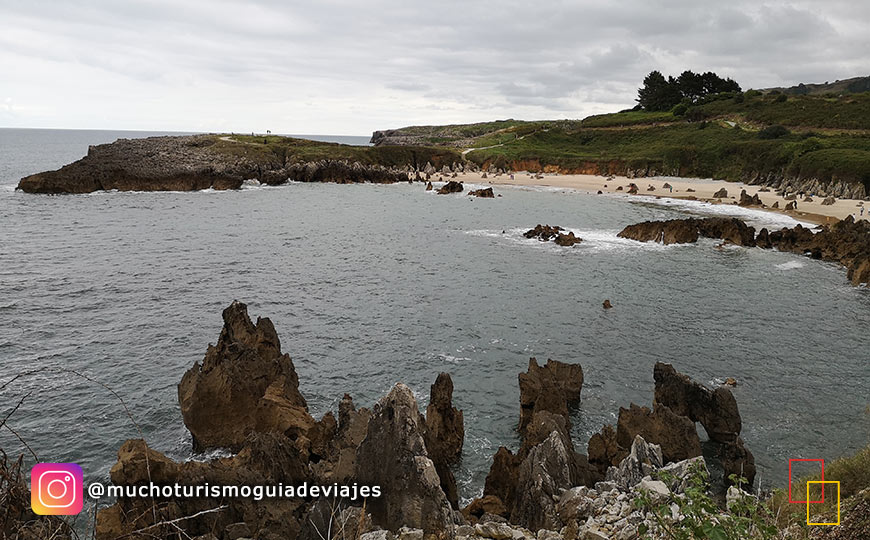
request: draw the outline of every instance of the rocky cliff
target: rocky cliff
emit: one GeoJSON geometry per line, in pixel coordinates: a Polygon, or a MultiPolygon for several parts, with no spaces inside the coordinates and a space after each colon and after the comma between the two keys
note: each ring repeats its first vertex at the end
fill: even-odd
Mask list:
{"type": "Polygon", "coordinates": [[[277,185],[290,181],[352,183],[362,182],[387,183],[411,181],[409,174],[426,166],[456,168],[463,162],[457,151],[443,149],[411,148],[388,149],[350,146],[281,137],[256,138],[245,136],[192,135],[119,140],[113,143],[90,147],[85,157],[58,170],[39,173],[23,178],[17,188],[25,192],[42,194],[85,193],[103,190],[138,191],[187,191],[207,189],[223,190],[240,188],[245,180],[256,180],[264,184],[277,185]]]}
{"type": "MultiPolygon", "coordinates": [[[[576,450],[570,432],[569,406],[579,403],[584,377],[581,365],[548,360],[543,366],[531,358],[527,372],[518,375],[520,391],[519,424],[520,448],[515,452],[503,447],[495,455],[483,496],[460,510],[451,466],[460,458],[464,436],[463,412],[453,406],[453,383],[448,374],[442,372],[431,387],[429,405],[424,416],[411,389],[399,382],[370,409],[357,409],[347,394],[339,402],[337,420],[331,411],[316,421],[308,412],[290,356],[282,352],[277,332],[268,318],[250,319],[245,305],[234,301],[223,313],[224,325],[216,344],[184,376],[179,386],[182,415],[198,449],[229,448],[236,454],[208,461],[176,462],[137,439],[123,443],[111,472],[112,483],[126,486],[157,485],[330,486],[343,490],[360,488],[359,496],[341,490],[333,495],[287,495],[262,498],[204,496],[121,497],[111,506],[97,511],[96,534],[97,539],[196,538],[215,540],[300,538],[304,540],[351,538],[371,540],[465,538],[548,538],[638,538],[640,527],[656,527],[653,511],[632,504],[651,490],[660,501],[680,496],[692,471],[706,470],[693,423],[699,420],[711,436],[728,444],[740,432],[740,418],[730,391],[706,389],[664,364],[656,366],[656,411],[632,407],[629,420],[623,409],[606,466],[599,468],[576,450]],[[653,479],[660,470],[667,475],[669,484],[653,479]],[[362,486],[377,486],[378,492],[361,493],[362,486]]],[[[590,457],[596,449],[590,440],[590,457]]]]}

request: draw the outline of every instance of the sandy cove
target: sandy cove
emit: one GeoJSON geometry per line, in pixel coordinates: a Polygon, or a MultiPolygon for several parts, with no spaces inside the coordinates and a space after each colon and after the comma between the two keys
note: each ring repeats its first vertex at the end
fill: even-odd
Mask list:
{"type": "MultiPolygon", "coordinates": [[[[757,194],[766,207],[757,208],[790,216],[803,221],[819,224],[832,223],[853,214],[856,220],[869,218],[870,203],[853,199],[837,199],[833,205],[822,206],[823,197],[813,197],[813,202],[804,202],[803,197],[797,201],[798,211],[791,211],[769,208],[777,201],[782,209],[789,202],[772,191],[760,191],[765,187],[740,183],[705,179],[660,177],[646,178],[606,177],[594,175],[569,175],[546,173],[539,178],[534,173],[516,172],[512,181],[509,174],[489,175],[485,179],[480,172],[459,173],[455,179],[464,183],[477,184],[554,187],[584,191],[594,194],[598,192],[626,194],[629,184],[633,182],[639,187],[637,197],[666,197],[678,199],[695,199],[716,204],[735,204],[744,188],[750,196],[757,194]],[[722,188],[728,190],[728,199],[714,199],[712,195],[722,188]],[[673,187],[673,191],[663,187],[667,183],[673,187]],[[656,191],[648,191],[648,186],[653,186],[656,191]],[[861,208],[866,206],[862,217],[861,208]]],[[[442,180],[440,175],[431,178],[442,180]]],[[[443,180],[453,179],[445,176],[443,180]]]]}

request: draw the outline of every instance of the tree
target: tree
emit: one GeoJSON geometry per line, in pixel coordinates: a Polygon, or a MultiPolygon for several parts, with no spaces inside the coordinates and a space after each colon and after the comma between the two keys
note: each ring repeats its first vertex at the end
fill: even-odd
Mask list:
{"type": "Polygon", "coordinates": [[[671,77],[666,78],[658,71],[654,71],[647,75],[644,81],[644,86],[638,90],[638,103],[644,109],[650,111],[664,111],[669,110],[680,102],[685,101],[690,104],[699,102],[704,97],[715,94],[728,93],[737,93],[742,90],[737,82],[729,78],[724,79],[713,72],[707,72],[700,74],[686,70],[675,79],[671,77]]]}
{"type": "Polygon", "coordinates": [[[653,71],[646,76],[644,80],[644,86],[638,90],[638,97],[637,101],[642,108],[649,111],[665,111],[669,110],[681,101],[682,97],[677,87],[676,81],[671,77],[667,79],[658,71],[653,71]]]}

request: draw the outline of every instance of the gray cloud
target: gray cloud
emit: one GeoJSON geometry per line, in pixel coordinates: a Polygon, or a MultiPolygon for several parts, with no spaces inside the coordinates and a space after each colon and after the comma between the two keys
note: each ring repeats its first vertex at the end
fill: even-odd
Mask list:
{"type": "Polygon", "coordinates": [[[9,126],[82,127],[200,130],[218,130],[364,134],[376,129],[420,123],[449,123],[511,117],[528,119],[583,116],[632,106],[639,81],[653,68],[675,75],[685,69],[713,70],[736,79],[746,88],[823,81],[870,74],[870,6],[847,1],[734,1],[727,4],[684,0],[626,0],[618,4],[587,1],[536,3],[509,0],[469,2],[369,1],[288,2],[283,0],[93,1],[85,3],[0,1],[0,105],[0,123],[9,126]]]}

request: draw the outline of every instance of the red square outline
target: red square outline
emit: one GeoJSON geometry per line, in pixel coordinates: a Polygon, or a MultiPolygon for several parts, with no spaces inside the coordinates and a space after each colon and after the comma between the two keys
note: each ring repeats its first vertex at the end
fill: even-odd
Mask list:
{"type": "Polygon", "coordinates": [[[824,484],[822,491],[822,497],[821,501],[798,501],[792,500],[792,462],[821,462],[821,480],[824,481],[824,459],[789,459],[788,495],[790,503],[809,504],[815,504],[824,503],[824,484]]]}

